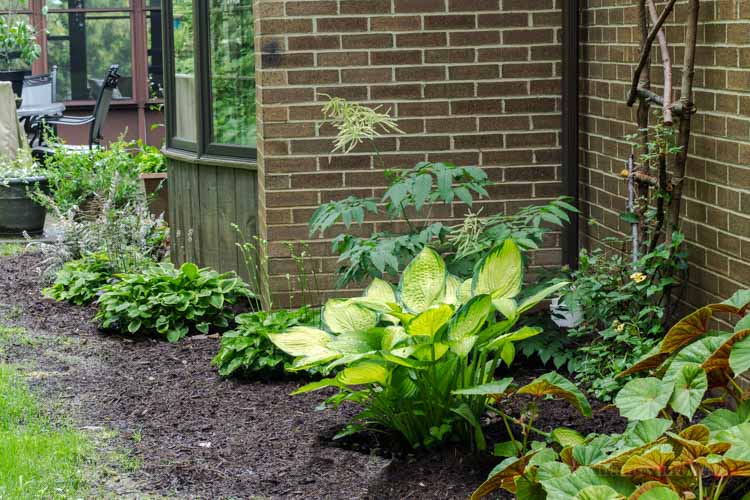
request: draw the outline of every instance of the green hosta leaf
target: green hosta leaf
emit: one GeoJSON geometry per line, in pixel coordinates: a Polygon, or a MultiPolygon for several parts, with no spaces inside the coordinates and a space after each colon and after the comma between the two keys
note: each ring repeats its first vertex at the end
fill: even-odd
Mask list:
{"type": "Polygon", "coordinates": [[[560,427],[553,430],[550,435],[551,439],[562,446],[563,448],[567,447],[580,445],[585,443],[585,438],[581,434],[574,430],[562,427],[560,427]]]}
{"type": "MultiPolygon", "coordinates": [[[[729,358],[729,365],[735,375],[738,376],[750,370],[750,337],[747,337],[733,345],[729,358]]],[[[749,315],[746,319],[750,317],[749,315]]]]}
{"type": "Polygon", "coordinates": [[[496,310],[502,314],[506,318],[513,321],[517,320],[519,314],[518,309],[518,305],[515,300],[507,298],[493,298],[492,303],[496,310]]]}
{"type": "Polygon", "coordinates": [[[557,478],[542,481],[543,486],[548,495],[548,500],[569,500],[573,498],[582,490],[590,486],[607,486],[611,488],[621,495],[627,496],[635,490],[635,487],[629,479],[600,473],[588,467],[580,467],[572,474],[557,478]]]}
{"type": "Polygon", "coordinates": [[[449,345],[439,342],[431,344],[423,344],[415,346],[412,356],[420,361],[429,362],[440,360],[449,350],[449,345]]]}
{"type": "Polygon", "coordinates": [[[346,385],[361,385],[375,383],[385,386],[387,383],[389,372],[384,363],[372,360],[357,362],[341,371],[336,377],[339,383],[346,385]]]}
{"type": "Polygon", "coordinates": [[[463,403],[459,407],[450,409],[452,412],[458,415],[471,425],[474,430],[475,443],[478,450],[485,450],[487,446],[481,425],[478,419],[467,404],[463,403]]]}
{"type": "Polygon", "coordinates": [[[333,333],[352,333],[367,330],[377,325],[377,313],[352,301],[345,299],[330,299],[326,303],[322,311],[322,318],[325,325],[328,330],[333,333]]]}
{"type": "Polygon", "coordinates": [[[200,272],[198,267],[193,263],[188,262],[183,264],[180,268],[180,273],[192,280],[196,279],[200,276],[200,272]]]}
{"type": "Polygon", "coordinates": [[[522,300],[518,306],[518,313],[520,314],[529,310],[536,306],[539,303],[561,289],[569,285],[569,282],[561,282],[550,286],[522,300]]]}
{"type": "Polygon", "coordinates": [[[399,298],[401,302],[409,312],[420,313],[437,303],[443,295],[447,276],[445,264],[442,258],[432,248],[426,247],[407,265],[401,277],[399,298]]]}
{"type": "Polygon", "coordinates": [[[513,342],[506,342],[503,346],[500,352],[500,358],[505,362],[506,366],[510,367],[513,362],[515,358],[516,352],[513,342]]]}
{"type": "Polygon", "coordinates": [[[519,247],[509,238],[503,244],[496,247],[492,250],[477,264],[472,283],[472,291],[473,295],[482,294],[491,294],[493,299],[502,298],[513,298],[520,292],[522,281],[522,259],[519,247]]]}
{"type": "Polygon", "coordinates": [[[615,404],[625,418],[632,420],[647,420],[655,418],[659,415],[660,411],[665,408],[671,396],[673,388],[672,384],[666,383],[659,379],[654,377],[647,377],[632,380],[625,385],[616,396],[615,404]]]}
{"type": "Polygon", "coordinates": [[[575,495],[574,500],[623,500],[626,498],[608,485],[592,485],[584,488],[575,495]]]}
{"type": "Polygon", "coordinates": [[[399,326],[390,326],[385,328],[384,334],[382,338],[381,348],[386,351],[390,351],[409,339],[410,338],[403,327],[399,326]]]}
{"type": "Polygon", "coordinates": [[[592,412],[591,408],[586,398],[580,390],[574,384],[564,377],[555,372],[548,372],[534,380],[517,391],[520,394],[530,394],[539,397],[549,395],[562,398],[574,406],[583,416],[591,416],[592,412]]]}
{"type": "Polygon", "coordinates": [[[130,333],[134,333],[138,331],[141,327],[141,321],[139,320],[133,320],[131,321],[130,321],[127,328],[130,333]]]}
{"type": "Polygon", "coordinates": [[[305,393],[310,392],[316,391],[321,389],[334,386],[337,387],[342,387],[341,383],[335,378],[328,378],[313,382],[312,382],[301,387],[291,393],[291,395],[297,395],[305,393]]]}
{"type": "Polygon", "coordinates": [[[416,336],[423,336],[433,338],[443,326],[447,324],[454,312],[452,306],[445,304],[440,304],[439,306],[428,309],[418,315],[407,324],[406,331],[409,335],[416,336]]]}
{"type": "Polygon", "coordinates": [[[475,335],[484,324],[486,322],[492,306],[491,299],[488,295],[479,295],[474,297],[463,305],[452,319],[448,333],[448,339],[452,341],[458,340],[475,335]]]}
{"type": "MultiPolygon", "coordinates": [[[[537,335],[541,333],[543,329],[536,327],[531,327],[525,326],[514,332],[504,334],[495,338],[487,345],[487,349],[492,350],[496,350],[504,348],[505,345],[512,342],[518,342],[537,335]]],[[[500,323],[495,324],[500,326],[500,323]]]]}
{"type": "Polygon", "coordinates": [[[671,406],[676,412],[686,416],[690,420],[699,406],[708,387],[708,381],[705,371],[699,366],[686,365],[681,368],[674,381],[674,391],[669,402],[671,406]]]}
{"type": "Polygon", "coordinates": [[[345,354],[361,354],[376,351],[380,349],[382,344],[382,340],[386,330],[382,328],[371,328],[370,330],[342,333],[341,335],[335,336],[328,342],[327,347],[332,350],[345,354]]]}
{"type": "Polygon", "coordinates": [[[505,378],[500,380],[476,386],[452,391],[453,394],[460,395],[495,395],[504,394],[512,382],[513,378],[505,378]]]}
{"type": "Polygon", "coordinates": [[[457,340],[453,341],[449,341],[449,345],[452,352],[453,352],[458,356],[464,358],[468,356],[471,352],[474,346],[480,337],[476,336],[470,336],[457,340]]]}
{"type": "Polygon", "coordinates": [[[222,309],[224,305],[224,295],[222,294],[212,294],[210,297],[209,301],[211,305],[212,306],[217,309],[222,309]]]}

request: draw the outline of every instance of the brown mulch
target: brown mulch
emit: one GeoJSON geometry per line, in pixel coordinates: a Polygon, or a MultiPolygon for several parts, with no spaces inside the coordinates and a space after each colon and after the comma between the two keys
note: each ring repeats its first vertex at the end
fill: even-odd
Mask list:
{"type": "MultiPolygon", "coordinates": [[[[218,340],[210,338],[188,338],[175,345],[151,339],[132,339],[99,333],[92,320],[96,310],[59,303],[40,297],[39,256],[27,254],[0,259],[0,323],[25,327],[30,332],[50,341],[40,346],[13,345],[0,353],[0,361],[28,364],[48,375],[34,378],[34,389],[45,397],[64,402],[63,408],[80,427],[103,427],[119,431],[118,446],[127,448],[142,464],[131,476],[138,492],[118,492],[118,496],[151,494],[190,498],[218,499],[223,498],[420,499],[467,498],[499,460],[488,456],[473,456],[452,446],[438,451],[411,453],[393,446],[388,440],[369,435],[334,443],[331,438],[357,410],[353,407],[316,412],[315,408],[325,396],[319,393],[290,397],[300,381],[248,382],[221,379],[209,362],[218,349],[218,340]]],[[[548,429],[562,424],[585,432],[622,430],[622,422],[606,410],[585,421],[563,402],[542,402],[539,428],[548,429]]],[[[490,435],[501,427],[494,423],[490,435]]]]}

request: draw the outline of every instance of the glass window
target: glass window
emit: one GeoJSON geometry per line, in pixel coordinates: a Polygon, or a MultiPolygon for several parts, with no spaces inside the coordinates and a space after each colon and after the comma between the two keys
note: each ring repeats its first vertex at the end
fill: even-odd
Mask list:
{"type": "Polygon", "coordinates": [[[107,70],[113,64],[119,64],[121,77],[112,99],[126,99],[132,97],[131,25],[129,12],[71,12],[67,13],[51,13],[47,15],[48,65],[58,67],[57,99],[62,100],[94,100],[97,96],[107,70]]]}
{"type": "Polygon", "coordinates": [[[256,147],[254,34],[252,0],[210,0],[210,57],[211,71],[210,78],[212,110],[212,142],[256,147]]]}
{"type": "Polygon", "coordinates": [[[122,9],[127,9],[129,6],[129,0],[46,0],[47,8],[51,10],[56,9],[111,9],[115,8],[122,9]]]}
{"type": "Polygon", "coordinates": [[[163,98],[163,64],[161,12],[158,10],[151,10],[146,12],[147,58],[147,66],[149,99],[159,99],[163,98]]]}
{"type": "Polygon", "coordinates": [[[174,84],[175,104],[174,108],[175,118],[174,137],[180,139],[197,143],[196,102],[197,102],[196,93],[195,62],[194,56],[193,0],[173,0],[173,35],[175,78],[174,84]]]}

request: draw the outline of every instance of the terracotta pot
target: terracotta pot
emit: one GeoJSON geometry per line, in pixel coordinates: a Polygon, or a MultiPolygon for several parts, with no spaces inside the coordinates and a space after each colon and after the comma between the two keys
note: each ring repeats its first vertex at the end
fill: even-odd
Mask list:
{"type": "Polygon", "coordinates": [[[0,182],[0,234],[17,236],[25,232],[31,235],[37,235],[43,233],[46,215],[46,209],[31,199],[28,195],[28,189],[37,185],[43,189],[47,186],[47,181],[46,177],[31,177],[22,179],[7,179],[0,182]]]}
{"type": "Polygon", "coordinates": [[[168,199],[169,194],[168,190],[167,173],[150,173],[148,174],[141,174],[139,177],[143,184],[143,186],[148,202],[149,210],[155,218],[163,215],[165,222],[169,223],[168,212],[168,199]]]}

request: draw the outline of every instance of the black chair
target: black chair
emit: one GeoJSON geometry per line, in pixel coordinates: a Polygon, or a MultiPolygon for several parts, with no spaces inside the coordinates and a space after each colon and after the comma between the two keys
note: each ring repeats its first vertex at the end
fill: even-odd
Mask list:
{"type": "MultiPolygon", "coordinates": [[[[58,118],[46,120],[46,124],[54,126],[61,125],[66,125],[77,126],[90,124],[88,149],[99,147],[100,143],[103,138],[101,134],[105,121],[109,111],[114,91],[117,87],[120,77],[119,72],[119,65],[112,65],[107,72],[102,85],[97,96],[93,114],[85,116],[62,116],[58,118]]],[[[49,148],[43,148],[45,153],[49,153],[49,148]]],[[[42,148],[34,148],[37,151],[42,148]]]]}

